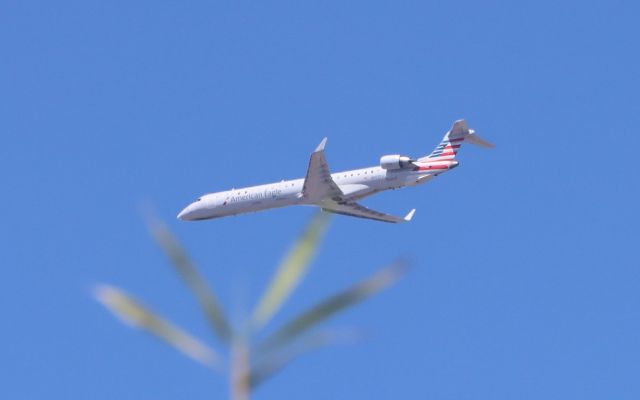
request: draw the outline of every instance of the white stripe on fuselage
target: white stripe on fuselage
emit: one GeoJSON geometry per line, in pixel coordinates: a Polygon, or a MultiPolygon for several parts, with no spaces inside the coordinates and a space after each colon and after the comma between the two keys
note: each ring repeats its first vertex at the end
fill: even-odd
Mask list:
{"type": "MultiPolygon", "coordinates": [[[[213,193],[205,195],[191,205],[196,212],[192,219],[206,219],[251,212],[292,205],[315,204],[306,200],[302,195],[304,179],[294,179],[268,184],[248,187],[213,193]]],[[[333,180],[340,188],[347,198],[359,199],[380,191],[418,184],[418,178],[423,178],[428,175],[441,173],[445,171],[385,170],[378,166],[341,172],[331,174],[333,180]]]]}

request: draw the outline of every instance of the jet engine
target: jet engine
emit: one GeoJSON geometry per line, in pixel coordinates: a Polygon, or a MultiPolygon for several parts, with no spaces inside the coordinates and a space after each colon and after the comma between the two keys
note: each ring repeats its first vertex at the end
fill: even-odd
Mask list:
{"type": "Polygon", "coordinates": [[[415,160],[405,156],[397,155],[386,155],[381,157],[380,161],[380,165],[382,169],[388,170],[392,170],[403,169],[412,167],[415,160]]]}

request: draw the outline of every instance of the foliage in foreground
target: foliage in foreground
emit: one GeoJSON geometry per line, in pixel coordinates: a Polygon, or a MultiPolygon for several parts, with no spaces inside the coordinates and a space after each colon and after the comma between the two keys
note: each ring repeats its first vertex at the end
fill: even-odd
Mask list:
{"type": "Polygon", "coordinates": [[[361,301],[393,283],[406,272],[406,265],[399,261],[379,270],[371,276],[323,300],[296,316],[262,340],[256,340],[260,332],[282,306],[303,278],[327,228],[330,216],[323,212],[317,212],[278,267],[270,283],[247,323],[240,327],[231,326],[217,298],[185,251],[164,224],[154,219],[150,221],[149,226],[152,236],[169,259],[176,272],[192,292],[220,345],[229,350],[230,356],[228,362],[214,348],[175,325],[120,289],[109,285],[98,285],[94,291],[95,298],[125,323],[150,333],[188,357],[218,372],[229,374],[232,400],[248,399],[252,391],[298,356],[311,350],[335,342],[335,336],[315,329],[324,321],[341,311],[361,301]]]}

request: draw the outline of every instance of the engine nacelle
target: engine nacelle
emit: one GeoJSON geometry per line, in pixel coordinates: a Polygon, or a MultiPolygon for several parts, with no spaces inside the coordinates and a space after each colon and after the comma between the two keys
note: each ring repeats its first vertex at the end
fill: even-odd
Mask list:
{"type": "Polygon", "coordinates": [[[414,160],[408,157],[399,155],[386,155],[381,157],[380,161],[380,165],[382,169],[389,170],[394,170],[407,168],[411,167],[414,160]]]}

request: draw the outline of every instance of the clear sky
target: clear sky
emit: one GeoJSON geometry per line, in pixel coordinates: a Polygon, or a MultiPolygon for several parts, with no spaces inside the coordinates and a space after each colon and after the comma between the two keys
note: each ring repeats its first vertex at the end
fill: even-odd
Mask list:
{"type": "Polygon", "coordinates": [[[440,1],[354,2],[179,1],[0,1],[0,101],[1,267],[0,396],[4,398],[195,399],[225,398],[227,382],[157,341],[119,324],[89,296],[91,286],[100,282],[116,283],[204,340],[212,339],[195,303],[146,232],[138,207],[149,201],[190,250],[229,310],[238,315],[250,309],[285,250],[312,214],[310,208],[291,208],[200,223],[176,221],[177,211],[203,193],[304,176],[309,154],[326,135],[328,164],[335,171],[377,164],[380,155],[398,153],[417,156],[429,153],[455,119],[464,118],[482,136],[498,145],[494,150],[463,147],[458,169],[421,187],[385,193],[363,203],[396,215],[417,207],[413,222],[399,226],[337,216],[308,277],[270,328],[324,296],[367,275],[401,254],[413,257],[415,266],[406,278],[390,289],[329,322],[330,329],[357,327],[367,333],[365,342],[324,349],[300,359],[257,391],[256,398],[354,399],[390,398],[477,399],[636,399],[640,397],[640,294],[638,148],[640,60],[638,49],[640,5],[631,1],[440,1]]]}

